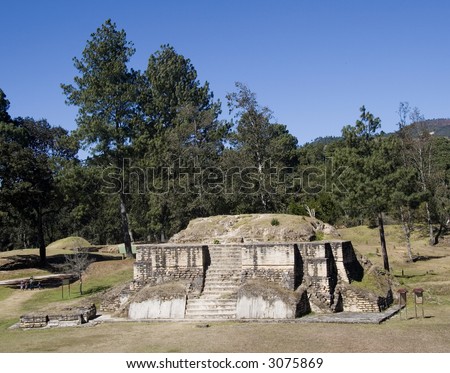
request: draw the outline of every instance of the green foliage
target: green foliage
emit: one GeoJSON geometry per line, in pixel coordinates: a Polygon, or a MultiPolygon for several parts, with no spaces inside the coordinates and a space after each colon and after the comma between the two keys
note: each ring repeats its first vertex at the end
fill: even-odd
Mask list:
{"type": "Polygon", "coordinates": [[[337,149],[335,153],[338,164],[346,168],[345,179],[343,184],[345,188],[337,194],[343,203],[343,209],[351,216],[361,216],[372,220],[376,219],[379,227],[380,241],[385,270],[389,271],[389,265],[384,230],[384,220],[383,213],[387,211],[391,202],[391,196],[395,186],[396,168],[397,170],[396,142],[394,137],[376,134],[381,125],[381,120],[366,110],[364,106],[360,108],[360,117],[353,126],[347,126],[342,129],[344,147],[337,149]]]}
{"type": "Polygon", "coordinates": [[[139,139],[137,145],[138,151],[143,157],[139,165],[143,168],[151,168],[153,172],[148,179],[152,189],[147,196],[135,196],[137,200],[148,205],[147,215],[138,217],[142,221],[146,221],[151,235],[163,240],[185,227],[192,218],[214,214],[220,211],[223,202],[214,183],[220,182],[220,170],[217,166],[220,162],[220,156],[223,150],[224,137],[228,131],[228,125],[219,121],[220,103],[215,101],[207,83],[202,85],[197,79],[197,73],[190,60],[179,54],[171,46],[163,45],[160,50],[150,56],[148,67],[145,72],[147,100],[144,106],[148,124],[146,128],[154,129],[153,133],[147,133],[139,139]]]}
{"type": "Polygon", "coordinates": [[[230,112],[234,112],[237,123],[229,137],[231,147],[224,152],[222,167],[233,175],[227,181],[228,190],[232,192],[226,196],[230,211],[238,213],[265,212],[273,212],[283,210],[287,204],[288,194],[293,192],[292,187],[295,168],[298,164],[297,139],[289,133],[285,125],[272,122],[272,113],[269,108],[260,106],[256,99],[256,94],[245,85],[238,82],[236,86],[236,91],[227,95],[228,105],[230,112]]]}
{"type": "Polygon", "coordinates": [[[26,222],[30,226],[35,227],[32,243],[40,247],[41,263],[46,263],[44,228],[46,219],[51,219],[51,216],[61,203],[61,197],[55,175],[69,160],[73,158],[77,150],[76,144],[66,131],[60,127],[53,127],[45,120],[37,121],[31,118],[23,118],[19,117],[10,122],[0,122],[0,211],[4,210],[0,217],[6,223],[13,223],[17,220],[26,222]]]}
{"type": "Polygon", "coordinates": [[[314,236],[314,240],[319,241],[320,241],[324,240],[325,236],[324,232],[320,231],[316,231],[314,236]]]}
{"type": "MultiPolygon", "coordinates": [[[[119,30],[110,19],[92,34],[80,56],[73,61],[78,73],[71,84],[61,84],[68,104],[78,107],[77,128],[72,136],[62,129],[31,118],[11,118],[8,112],[10,103],[0,88],[0,250],[36,246],[45,247],[45,243],[69,236],[82,236],[94,244],[124,243],[130,247],[132,236],[135,241],[164,241],[184,227],[194,218],[214,215],[270,212],[312,215],[330,224],[357,225],[367,221],[376,226],[384,214],[404,224],[406,238],[425,220],[433,240],[445,231],[450,212],[450,140],[430,134],[430,126],[417,109],[410,109],[407,103],[400,104],[400,131],[393,136],[380,133],[381,121],[362,106],[356,124],[342,128],[342,137],[324,136],[300,147],[285,125],[275,122],[271,110],[258,102],[256,95],[244,84],[236,82],[235,91],[227,95],[227,105],[234,117],[231,121],[220,121],[221,104],[214,96],[207,81],[200,79],[192,62],[169,45],[163,45],[149,56],[147,68],[142,73],[128,67],[135,50],[124,30],[119,30]],[[83,163],[74,158],[79,143],[92,153],[83,163]]],[[[447,125],[445,121],[439,121],[436,128],[447,125]]]]}
{"type": "Polygon", "coordinates": [[[271,221],[271,225],[274,226],[279,226],[280,224],[279,220],[275,218],[274,217],[271,221]]]}
{"type": "Polygon", "coordinates": [[[2,89],[0,89],[0,123],[5,122],[6,123],[11,122],[11,118],[9,114],[8,115],[8,111],[10,104],[10,103],[2,89]]]}
{"type": "Polygon", "coordinates": [[[80,59],[74,57],[74,65],[81,75],[74,78],[75,85],[67,84],[61,84],[68,103],[79,107],[77,119],[78,126],[77,133],[86,145],[93,145],[92,152],[107,157],[115,162],[126,154],[129,142],[134,136],[136,132],[136,116],[139,111],[136,104],[138,93],[138,73],[128,69],[127,64],[135,51],[131,43],[126,40],[125,30],[117,30],[115,24],[108,20],[91,35],[91,40],[88,41],[80,59]]]}
{"type": "MultiPolygon", "coordinates": [[[[81,75],[74,78],[75,86],[62,84],[63,91],[67,97],[67,103],[79,107],[77,119],[77,135],[86,146],[91,146],[91,152],[101,160],[104,167],[112,165],[118,170],[122,170],[122,180],[127,181],[126,172],[122,168],[126,158],[132,156],[133,152],[132,144],[142,126],[142,112],[139,102],[142,77],[135,71],[126,66],[135,51],[131,43],[126,41],[126,34],[124,30],[117,30],[115,24],[108,19],[91,37],[82,53],[81,59],[74,58],[74,65],[81,75]]],[[[129,227],[127,207],[127,185],[120,185],[119,190],[111,191],[120,196],[120,205],[122,229],[127,256],[132,256],[130,231],[129,227]]]]}

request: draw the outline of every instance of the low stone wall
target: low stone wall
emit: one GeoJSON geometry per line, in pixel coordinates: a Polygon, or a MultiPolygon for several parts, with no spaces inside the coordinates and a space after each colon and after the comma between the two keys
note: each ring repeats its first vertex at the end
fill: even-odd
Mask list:
{"type": "Polygon", "coordinates": [[[251,297],[243,296],[238,299],[237,304],[237,319],[288,319],[295,318],[296,312],[296,307],[279,299],[277,299],[270,301],[260,296],[258,297],[251,297]]]}
{"type": "Polygon", "coordinates": [[[343,310],[351,312],[380,312],[388,308],[393,302],[392,292],[390,291],[384,296],[378,296],[359,289],[352,288],[347,286],[339,290],[342,295],[343,303],[343,310]]]}
{"type": "Polygon", "coordinates": [[[20,321],[19,326],[22,328],[39,328],[46,327],[48,322],[48,316],[46,315],[24,315],[20,316],[20,321]]]}
{"type": "Polygon", "coordinates": [[[39,328],[48,327],[75,326],[83,324],[96,317],[96,307],[93,303],[92,305],[79,307],[67,308],[63,309],[59,312],[50,314],[33,314],[21,316],[19,326],[22,328],[39,328]]]}
{"type": "Polygon", "coordinates": [[[133,284],[127,285],[120,289],[113,289],[105,293],[102,300],[100,304],[100,312],[105,312],[110,313],[117,314],[117,316],[126,316],[127,310],[123,309],[132,295],[135,293],[134,285],[133,284]],[[125,315],[121,314],[124,310],[125,315]]]}
{"type": "Polygon", "coordinates": [[[185,314],[186,302],[186,296],[172,299],[150,299],[139,303],[135,302],[131,303],[129,307],[128,317],[135,320],[140,319],[183,319],[185,314]]]}

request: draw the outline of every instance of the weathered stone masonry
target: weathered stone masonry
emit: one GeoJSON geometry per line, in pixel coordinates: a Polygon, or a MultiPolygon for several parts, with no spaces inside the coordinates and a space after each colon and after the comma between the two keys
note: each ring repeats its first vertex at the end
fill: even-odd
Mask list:
{"type": "MultiPolygon", "coordinates": [[[[134,274],[134,282],[137,289],[146,286],[153,286],[173,281],[183,281],[186,285],[186,300],[185,309],[176,311],[178,319],[184,313],[185,317],[200,317],[203,311],[212,317],[217,314],[227,318],[287,318],[298,317],[312,310],[316,312],[332,312],[345,311],[376,312],[389,305],[391,300],[356,292],[348,285],[354,281],[361,281],[364,275],[364,269],[357,259],[351,243],[347,241],[327,242],[277,243],[253,243],[206,245],[172,244],[138,246],[134,274]],[[279,299],[276,307],[273,299],[269,301],[261,297],[238,296],[240,288],[254,280],[270,283],[297,296],[297,304],[281,304],[279,299]]],[[[156,313],[146,311],[147,315],[156,313]]]]}
{"type": "Polygon", "coordinates": [[[155,285],[175,280],[185,280],[189,282],[190,286],[189,293],[200,293],[204,284],[205,274],[210,262],[207,246],[201,245],[140,245],[137,250],[136,257],[136,261],[134,265],[134,280],[138,285],[145,284],[155,285]]]}

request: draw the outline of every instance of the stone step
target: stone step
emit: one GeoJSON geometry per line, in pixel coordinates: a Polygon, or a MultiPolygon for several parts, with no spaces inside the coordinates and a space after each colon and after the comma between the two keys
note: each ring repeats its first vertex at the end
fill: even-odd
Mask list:
{"type": "Polygon", "coordinates": [[[188,319],[203,320],[208,319],[221,320],[232,319],[236,319],[236,313],[232,314],[201,314],[203,315],[198,314],[194,315],[190,315],[186,314],[186,318],[188,319]]]}
{"type": "Polygon", "coordinates": [[[229,309],[218,309],[220,308],[212,309],[214,308],[206,309],[207,308],[199,309],[201,308],[195,309],[189,309],[186,311],[186,315],[207,315],[222,314],[235,315],[236,313],[236,307],[229,309]]]}
{"type": "Polygon", "coordinates": [[[218,293],[216,292],[206,292],[208,293],[203,293],[200,299],[204,299],[204,300],[208,299],[215,300],[223,300],[221,299],[228,300],[237,300],[237,293],[235,292],[218,293]]]}
{"type": "Polygon", "coordinates": [[[229,278],[240,279],[241,277],[241,275],[239,274],[227,272],[208,272],[210,271],[206,272],[206,278],[229,278]]]}
{"type": "Polygon", "coordinates": [[[212,253],[214,254],[210,255],[211,258],[220,259],[227,259],[227,258],[236,260],[240,260],[242,259],[242,255],[239,253],[240,254],[228,253],[212,253]]]}
{"type": "Polygon", "coordinates": [[[232,290],[238,290],[239,286],[234,284],[228,284],[214,285],[210,285],[206,284],[203,290],[203,293],[209,292],[222,293],[229,292],[232,290]]]}
{"type": "Polygon", "coordinates": [[[215,277],[220,278],[228,278],[232,277],[237,279],[239,278],[240,280],[241,276],[239,272],[239,274],[230,272],[223,271],[219,272],[211,271],[213,272],[207,271],[206,273],[206,277],[209,278],[215,277]]]}
{"type": "Polygon", "coordinates": [[[229,255],[242,257],[242,253],[241,250],[234,251],[224,250],[209,250],[210,256],[221,256],[229,255]]]}
{"type": "Polygon", "coordinates": [[[228,258],[220,259],[214,258],[212,259],[211,260],[211,265],[209,266],[221,266],[232,265],[241,266],[242,261],[237,259],[228,258]]]}
{"type": "Polygon", "coordinates": [[[221,267],[216,267],[212,268],[210,267],[206,272],[206,274],[228,275],[242,276],[241,275],[241,271],[240,269],[236,271],[230,270],[230,268],[225,266],[221,267]]]}
{"type": "Polygon", "coordinates": [[[240,286],[240,279],[222,279],[218,278],[216,279],[208,279],[208,280],[205,285],[206,288],[206,286],[217,285],[231,285],[240,286]]]}
{"type": "Polygon", "coordinates": [[[225,283],[241,285],[241,279],[239,278],[219,277],[220,276],[214,277],[210,277],[208,276],[206,280],[205,285],[212,284],[218,284],[225,283]]]}
{"type": "Polygon", "coordinates": [[[188,306],[192,304],[202,303],[207,304],[215,304],[213,305],[221,304],[236,303],[236,298],[230,299],[226,298],[216,299],[205,298],[201,297],[202,298],[197,298],[189,299],[187,303],[188,306]]]}
{"type": "Polygon", "coordinates": [[[239,280],[241,279],[241,275],[231,273],[221,272],[207,272],[206,275],[206,279],[226,279],[230,278],[234,280],[239,280]]]}
{"type": "Polygon", "coordinates": [[[219,305],[221,306],[213,305],[193,304],[187,308],[187,312],[190,313],[194,311],[203,311],[207,312],[212,311],[232,311],[236,312],[236,302],[233,303],[235,304],[219,305]]]}
{"type": "Polygon", "coordinates": [[[207,272],[208,273],[212,272],[213,273],[229,273],[239,275],[241,274],[241,267],[237,268],[229,268],[225,266],[213,265],[212,265],[208,267],[207,272]]]}
{"type": "Polygon", "coordinates": [[[189,299],[187,303],[186,312],[186,318],[236,318],[237,296],[231,299],[215,298],[210,298],[202,296],[201,298],[189,299]]]}
{"type": "Polygon", "coordinates": [[[236,312],[236,302],[235,300],[234,304],[230,304],[226,306],[223,306],[219,307],[219,306],[215,307],[211,304],[206,305],[208,306],[198,307],[196,307],[201,305],[196,305],[192,307],[188,307],[186,310],[186,313],[193,314],[193,313],[197,313],[197,314],[202,312],[209,313],[229,313],[236,312]]]}

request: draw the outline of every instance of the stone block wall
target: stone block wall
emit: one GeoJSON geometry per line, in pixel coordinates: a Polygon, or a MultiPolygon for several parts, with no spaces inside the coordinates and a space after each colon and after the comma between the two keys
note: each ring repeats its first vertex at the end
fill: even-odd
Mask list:
{"type": "Polygon", "coordinates": [[[204,284],[205,273],[209,264],[209,257],[207,247],[200,245],[137,245],[136,261],[134,267],[134,280],[135,284],[142,286],[146,284],[156,285],[171,281],[184,280],[191,284],[191,291],[200,293],[204,284]]]}
{"type": "Polygon", "coordinates": [[[130,304],[129,310],[128,314],[129,318],[137,320],[140,319],[183,319],[185,314],[186,300],[186,296],[178,297],[171,299],[151,299],[141,302],[135,302],[130,304]]]}
{"type": "MultiPolygon", "coordinates": [[[[262,279],[279,284],[284,288],[294,290],[296,283],[296,258],[295,251],[299,251],[295,244],[248,244],[242,245],[242,266],[241,279],[244,284],[247,280],[257,278],[262,279]]],[[[297,280],[298,283],[302,280],[297,280]]]]}
{"type": "Polygon", "coordinates": [[[348,286],[344,286],[338,290],[342,296],[343,302],[343,310],[351,312],[379,312],[384,310],[388,308],[393,302],[393,296],[392,291],[388,291],[387,296],[378,296],[374,294],[369,294],[363,290],[359,289],[352,288],[348,286]]]}
{"type": "Polygon", "coordinates": [[[380,310],[378,304],[378,297],[366,294],[362,292],[355,291],[354,289],[348,288],[343,288],[341,291],[343,302],[343,310],[351,312],[379,312],[380,310]]]}
{"type": "Polygon", "coordinates": [[[296,312],[296,307],[283,301],[282,299],[278,299],[270,301],[261,297],[248,297],[244,296],[239,298],[237,304],[237,319],[290,319],[295,318],[296,312]]]}

